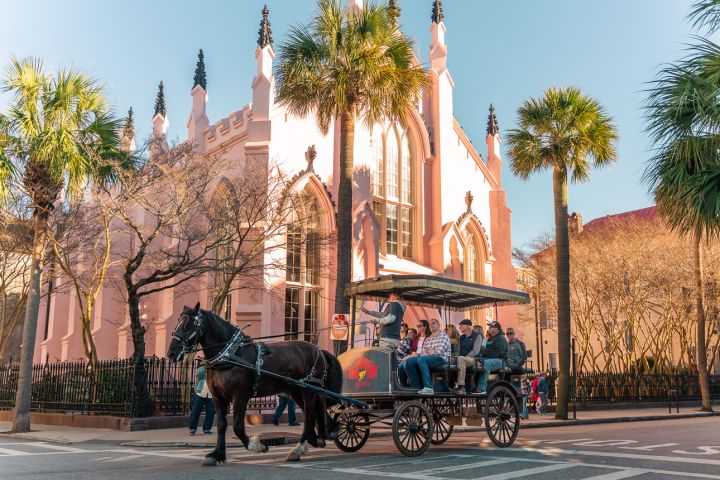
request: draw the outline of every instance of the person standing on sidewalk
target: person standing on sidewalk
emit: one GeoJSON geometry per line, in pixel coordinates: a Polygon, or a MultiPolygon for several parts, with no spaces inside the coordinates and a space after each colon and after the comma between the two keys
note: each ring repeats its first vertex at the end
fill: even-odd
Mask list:
{"type": "Polygon", "coordinates": [[[532,387],[527,375],[522,375],[520,379],[520,389],[523,396],[522,399],[522,412],[521,419],[528,419],[528,411],[527,406],[528,398],[532,391],[532,387]]]}
{"type": "Polygon", "coordinates": [[[215,408],[213,399],[206,382],[206,369],[201,364],[196,371],[195,376],[197,381],[194,387],[193,402],[190,418],[189,430],[191,436],[195,436],[197,429],[200,415],[204,406],[206,410],[205,419],[203,425],[203,430],[204,434],[211,434],[215,416],[215,408]]]}
{"type": "Polygon", "coordinates": [[[301,425],[296,421],[296,402],[285,393],[281,393],[277,395],[279,400],[278,406],[275,411],[272,417],[272,422],[275,426],[279,426],[279,420],[287,405],[288,413],[288,426],[297,426],[301,425]]]}
{"type": "Polygon", "coordinates": [[[548,404],[548,394],[549,390],[547,381],[545,377],[545,372],[539,372],[538,377],[537,389],[538,399],[536,405],[536,409],[538,413],[542,416],[544,416],[546,412],[546,408],[548,404]]]}

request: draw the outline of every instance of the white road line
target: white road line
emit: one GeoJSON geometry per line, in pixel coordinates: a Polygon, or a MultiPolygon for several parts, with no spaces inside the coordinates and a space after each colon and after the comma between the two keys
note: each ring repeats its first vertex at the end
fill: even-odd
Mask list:
{"type": "Polygon", "coordinates": [[[115,458],[111,456],[106,456],[108,457],[102,457],[89,460],[92,462],[97,462],[107,460],[113,458],[115,458]]]}
{"type": "Polygon", "coordinates": [[[720,460],[709,459],[705,458],[692,458],[672,456],[647,455],[639,454],[632,454],[620,452],[587,451],[579,450],[568,450],[552,448],[543,448],[525,447],[523,448],[507,448],[502,451],[521,452],[527,452],[529,451],[544,454],[564,455],[571,456],[575,455],[630,459],[651,460],[656,461],[676,463],[684,463],[710,465],[720,465],[720,460]]]}
{"type": "Polygon", "coordinates": [[[579,438],[581,439],[564,440],[544,441],[540,440],[538,441],[544,443],[542,444],[550,445],[568,443],[573,443],[583,441],[588,441],[593,439],[591,438],[579,438]]]}
{"type": "Polygon", "coordinates": [[[143,455],[129,455],[121,457],[114,458],[106,461],[109,463],[110,462],[119,462],[123,461],[132,460],[143,457],[143,455]]]}
{"type": "Polygon", "coordinates": [[[480,467],[513,462],[513,459],[509,459],[494,457],[489,457],[492,459],[488,460],[461,465],[456,464],[451,466],[441,467],[420,471],[422,475],[427,476],[437,473],[453,472],[462,470],[466,470],[480,467]]]}
{"type": "Polygon", "coordinates": [[[445,478],[435,476],[437,473],[452,472],[460,470],[500,464],[512,462],[514,459],[501,459],[494,459],[462,466],[456,465],[446,467],[427,470],[422,470],[415,472],[386,472],[375,470],[367,470],[363,468],[332,468],[331,471],[338,473],[358,474],[381,477],[398,478],[414,480],[436,480],[445,478]]]}
{"type": "Polygon", "coordinates": [[[571,445],[580,446],[607,447],[614,446],[627,445],[639,443],[634,440],[593,440],[595,441],[579,442],[574,443],[571,445]]]}
{"type": "Polygon", "coordinates": [[[509,480],[524,476],[529,476],[539,474],[571,468],[578,466],[577,464],[560,463],[562,464],[547,465],[547,466],[531,468],[520,470],[515,470],[508,472],[487,476],[478,477],[478,479],[487,480],[509,480]]]}
{"type": "Polygon", "coordinates": [[[582,480],[619,480],[633,477],[645,474],[651,471],[644,469],[627,469],[625,470],[620,470],[606,474],[590,477],[585,478],[582,480]]]}
{"type": "Polygon", "coordinates": [[[43,448],[56,450],[68,452],[73,453],[84,452],[87,450],[73,447],[63,446],[55,444],[50,444],[46,442],[36,442],[38,443],[28,444],[28,446],[40,447],[43,448]]]}
{"type": "MultiPolygon", "coordinates": [[[[379,468],[377,467],[383,468],[388,466],[401,465],[413,465],[447,460],[449,458],[477,458],[477,455],[472,455],[452,454],[450,455],[444,455],[436,457],[416,458],[407,458],[401,461],[396,461],[367,465],[363,465],[363,469],[379,468]]],[[[332,462],[338,462],[336,460],[332,462]]]]}
{"type": "Polygon", "coordinates": [[[31,453],[18,450],[8,449],[4,448],[0,448],[0,455],[7,456],[21,456],[32,455],[31,453]]]}
{"type": "Polygon", "coordinates": [[[621,446],[617,448],[630,450],[647,451],[651,451],[658,448],[673,446],[680,445],[677,443],[665,443],[667,444],[662,444],[650,445],[642,447],[629,447],[621,446]]]}

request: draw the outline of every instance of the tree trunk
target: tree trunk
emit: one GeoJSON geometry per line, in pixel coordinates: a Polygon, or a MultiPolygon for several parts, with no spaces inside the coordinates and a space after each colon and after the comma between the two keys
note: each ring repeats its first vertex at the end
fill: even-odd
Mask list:
{"type": "Polygon", "coordinates": [[[697,336],[696,345],[696,360],[702,400],[702,404],[701,411],[713,412],[710,391],[707,363],[706,340],[705,330],[706,326],[704,299],[703,270],[703,265],[701,247],[701,236],[696,234],[692,239],[693,271],[695,283],[697,336]]]}
{"type": "Polygon", "coordinates": [[[18,389],[16,394],[15,415],[11,433],[30,432],[30,417],[32,386],[32,369],[41,294],[41,280],[44,252],[47,234],[49,211],[45,209],[36,209],[34,215],[34,234],[30,278],[23,330],[18,389]]]}
{"type": "Polygon", "coordinates": [[[557,292],[558,352],[559,374],[558,376],[557,391],[556,419],[568,419],[569,386],[570,358],[570,329],[571,325],[569,280],[570,268],[569,252],[567,175],[565,171],[555,168],[553,172],[555,223],[556,266],[557,284],[557,292]]]}
{"type": "Polygon", "coordinates": [[[132,287],[128,287],[128,304],[132,338],[134,350],[133,357],[133,384],[134,386],[132,415],[141,417],[148,416],[152,410],[150,403],[149,393],[147,387],[147,372],[145,364],[145,342],[144,340],[145,328],[141,323],[139,306],[140,298],[137,293],[132,287]]]}
{"type": "Polygon", "coordinates": [[[337,207],[338,211],[337,216],[338,239],[337,244],[337,274],[335,300],[335,313],[349,313],[349,302],[344,293],[346,284],[351,281],[352,259],[352,212],[353,206],[352,183],[354,156],[354,115],[351,111],[342,113],[340,118],[341,126],[341,140],[339,189],[337,207]]]}

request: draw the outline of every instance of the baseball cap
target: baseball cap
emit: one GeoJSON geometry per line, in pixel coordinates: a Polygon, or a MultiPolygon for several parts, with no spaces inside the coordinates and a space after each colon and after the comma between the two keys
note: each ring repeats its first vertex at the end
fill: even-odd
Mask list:
{"type": "Polygon", "coordinates": [[[488,329],[489,328],[493,328],[502,329],[501,324],[497,321],[493,321],[487,324],[488,329]]]}
{"type": "Polygon", "coordinates": [[[458,325],[463,325],[472,326],[472,321],[468,319],[464,319],[458,323],[460,324],[458,325]]]}

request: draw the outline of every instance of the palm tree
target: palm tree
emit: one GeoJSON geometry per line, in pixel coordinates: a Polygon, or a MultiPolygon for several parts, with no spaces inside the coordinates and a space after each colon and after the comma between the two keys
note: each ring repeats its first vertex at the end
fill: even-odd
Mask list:
{"type": "Polygon", "coordinates": [[[696,327],[696,359],[702,399],[702,410],[712,411],[707,363],[706,326],[704,298],[702,247],[703,240],[717,239],[720,229],[720,160],[718,153],[720,146],[720,103],[717,98],[717,92],[720,87],[720,46],[700,38],[700,43],[690,48],[690,55],[681,61],[663,68],[649,91],[646,113],[649,131],[656,146],[655,153],[645,172],[645,179],[653,192],[659,212],[672,229],[690,237],[694,280],[696,327]]]}
{"type": "Polygon", "coordinates": [[[20,375],[16,401],[16,413],[12,432],[26,432],[30,430],[29,414],[30,408],[32,367],[40,297],[42,267],[48,234],[48,220],[55,204],[64,189],[69,196],[81,192],[91,178],[109,174],[105,166],[100,167],[99,159],[118,155],[120,121],[114,119],[102,92],[96,82],[75,70],[61,70],[54,75],[45,74],[41,61],[34,59],[12,59],[1,90],[12,95],[8,112],[0,115],[0,184],[1,192],[6,192],[11,182],[21,183],[29,195],[33,212],[32,222],[34,230],[31,276],[23,329],[20,375]]]}
{"type": "Polygon", "coordinates": [[[300,25],[290,29],[289,38],[279,47],[279,61],[275,69],[278,102],[286,106],[290,113],[301,116],[314,115],[320,130],[327,133],[333,121],[340,123],[340,167],[337,222],[338,228],[335,313],[346,313],[350,309],[343,291],[351,276],[352,222],[352,184],[355,123],[357,118],[362,117],[368,126],[387,118],[402,120],[406,114],[417,102],[422,89],[428,82],[427,75],[414,58],[412,51],[414,42],[401,34],[393,10],[367,3],[362,10],[353,12],[344,9],[339,0],[318,0],[318,14],[309,26],[300,25]]]}
{"type": "Polygon", "coordinates": [[[583,182],[588,180],[591,168],[607,165],[616,159],[617,132],[611,118],[597,101],[583,95],[578,88],[549,88],[542,98],[526,100],[518,110],[518,128],[510,131],[508,137],[509,152],[513,173],[525,181],[531,174],[551,169],[553,173],[558,314],[558,350],[559,370],[556,419],[567,419],[570,361],[570,318],[568,203],[567,185],[569,176],[573,182],[583,182]]]}

